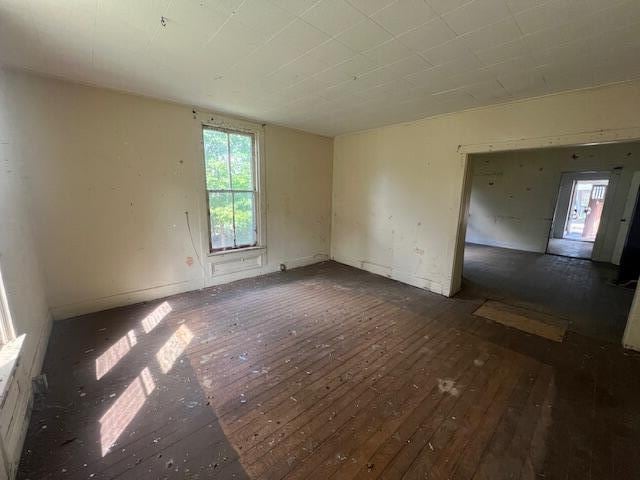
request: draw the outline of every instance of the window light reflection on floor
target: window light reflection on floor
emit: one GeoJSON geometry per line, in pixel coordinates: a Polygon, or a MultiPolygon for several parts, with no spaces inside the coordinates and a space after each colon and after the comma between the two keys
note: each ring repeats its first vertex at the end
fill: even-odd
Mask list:
{"type": "Polygon", "coordinates": [[[145,334],[150,332],[173,310],[169,303],[165,301],[161,304],[153,311],[146,317],[141,321],[145,334]]]}
{"type": "MultiPolygon", "coordinates": [[[[145,367],[140,373],[117,399],[100,420],[101,453],[103,457],[107,454],[115,443],[143,406],[148,396],[155,390],[156,386],[149,368],[145,367]]],[[[193,332],[185,325],[181,325],[156,353],[156,359],[161,370],[165,374],[169,372],[176,361],[182,354],[193,338],[193,332]]],[[[134,329],[130,331],[120,339],[96,360],[96,375],[99,380],[121,360],[138,342],[134,329]]],[[[164,302],[143,320],[142,324],[146,333],[150,332],[171,310],[170,304],[164,302]]]]}
{"type": "Polygon", "coordinates": [[[148,368],[146,366],[103,416],[100,420],[101,451],[103,458],[108,452],[145,403],[147,397],[155,388],[155,383],[148,368]]]}
{"type": "Polygon", "coordinates": [[[163,373],[168,373],[171,369],[176,360],[184,351],[193,338],[193,334],[186,325],[181,325],[160,349],[156,355],[157,360],[163,373]]]}
{"type": "Polygon", "coordinates": [[[122,337],[106,351],[96,359],[96,379],[99,380],[111,370],[137,343],[137,338],[134,330],[130,330],[127,334],[122,337]]]}

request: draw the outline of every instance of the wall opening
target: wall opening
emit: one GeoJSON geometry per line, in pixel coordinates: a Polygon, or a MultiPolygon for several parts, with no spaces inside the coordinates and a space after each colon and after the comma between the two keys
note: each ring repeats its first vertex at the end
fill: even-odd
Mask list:
{"type": "Polygon", "coordinates": [[[621,343],[633,297],[635,281],[627,288],[616,284],[618,269],[616,259],[619,254],[620,236],[624,234],[625,203],[634,203],[626,198],[636,199],[640,178],[640,142],[629,142],[579,146],[497,151],[473,151],[464,153],[466,167],[460,221],[461,231],[455,264],[460,272],[459,282],[463,296],[503,302],[512,306],[523,307],[559,318],[566,323],[568,330],[609,342],[621,343]],[[574,247],[577,252],[562,251],[562,243],[574,247]]]}
{"type": "Polygon", "coordinates": [[[587,181],[579,180],[573,182],[573,191],[571,199],[570,207],[565,224],[563,239],[588,242],[594,243],[600,222],[608,183],[608,179],[599,179],[601,180],[587,181]]]}
{"type": "Polygon", "coordinates": [[[557,200],[547,246],[546,253],[575,258],[591,259],[595,242],[601,225],[605,203],[609,186],[609,172],[564,172],[561,177],[560,186],[557,193],[557,200]]]}

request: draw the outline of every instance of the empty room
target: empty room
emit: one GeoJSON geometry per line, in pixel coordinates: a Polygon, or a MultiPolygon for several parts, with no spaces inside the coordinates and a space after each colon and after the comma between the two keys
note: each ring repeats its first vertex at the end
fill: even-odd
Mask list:
{"type": "Polygon", "coordinates": [[[640,0],[0,0],[0,479],[640,479],[640,296],[637,289],[640,259],[640,0]]]}

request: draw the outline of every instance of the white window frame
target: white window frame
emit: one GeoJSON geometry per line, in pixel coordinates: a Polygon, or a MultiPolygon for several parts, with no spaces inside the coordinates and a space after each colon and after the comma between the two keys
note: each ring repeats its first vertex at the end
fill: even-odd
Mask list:
{"type": "Polygon", "coordinates": [[[12,319],[9,308],[6,293],[4,281],[1,269],[0,270],[0,346],[8,343],[15,339],[16,337],[12,319]]]}
{"type": "Polygon", "coordinates": [[[244,252],[253,251],[264,251],[266,247],[266,208],[265,193],[264,138],[264,126],[257,124],[210,114],[200,114],[196,116],[200,121],[200,160],[202,167],[202,181],[204,194],[204,216],[205,228],[202,229],[204,234],[203,245],[205,249],[205,255],[209,257],[216,257],[230,255],[240,255],[244,252]],[[212,250],[211,242],[208,193],[206,179],[203,132],[204,128],[209,128],[254,135],[254,165],[255,211],[256,233],[256,245],[222,250],[212,250]]]}

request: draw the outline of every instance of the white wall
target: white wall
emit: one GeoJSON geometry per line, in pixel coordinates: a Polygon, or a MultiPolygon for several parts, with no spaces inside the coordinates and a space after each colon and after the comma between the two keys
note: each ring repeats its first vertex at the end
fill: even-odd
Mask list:
{"type": "Polygon", "coordinates": [[[471,196],[466,238],[469,242],[537,252],[545,252],[563,172],[596,171],[610,173],[610,182],[594,256],[594,260],[611,262],[625,203],[634,171],[640,170],[640,143],[626,143],[564,148],[491,153],[471,156],[470,160],[473,174],[471,196]]]}
{"type": "Polygon", "coordinates": [[[51,322],[45,296],[44,282],[40,266],[40,255],[32,236],[33,218],[28,214],[27,201],[28,189],[26,172],[18,154],[18,146],[13,135],[11,126],[13,119],[9,113],[8,104],[9,100],[4,77],[0,71],[0,262],[7,295],[7,300],[16,335],[26,334],[18,366],[13,380],[9,385],[5,402],[2,408],[0,431],[10,469],[14,468],[18,461],[28,420],[28,406],[31,396],[31,379],[40,372],[46,348],[51,322]]]}
{"type": "Polygon", "coordinates": [[[623,347],[639,351],[640,351],[640,288],[636,288],[636,290],[630,310],[629,317],[623,337],[623,347]]]}
{"type": "Polygon", "coordinates": [[[207,232],[200,116],[194,116],[190,107],[14,72],[7,72],[5,90],[10,118],[9,133],[22,166],[29,194],[29,216],[33,220],[35,248],[42,262],[48,304],[57,319],[277,270],[281,262],[293,267],[329,258],[330,238],[332,139],[272,126],[264,128],[266,178],[267,250],[207,258],[207,232]],[[189,211],[195,251],[187,229],[185,211],[189,211]],[[214,274],[210,263],[217,262],[214,274]]]}
{"type": "Polygon", "coordinates": [[[640,83],[629,83],[556,95],[436,117],[337,137],[334,144],[332,255],[336,260],[447,295],[456,292],[462,264],[456,254],[464,232],[459,223],[465,174],[465,153],[518,148],[532,148],[640,138],[640,83]]]}

